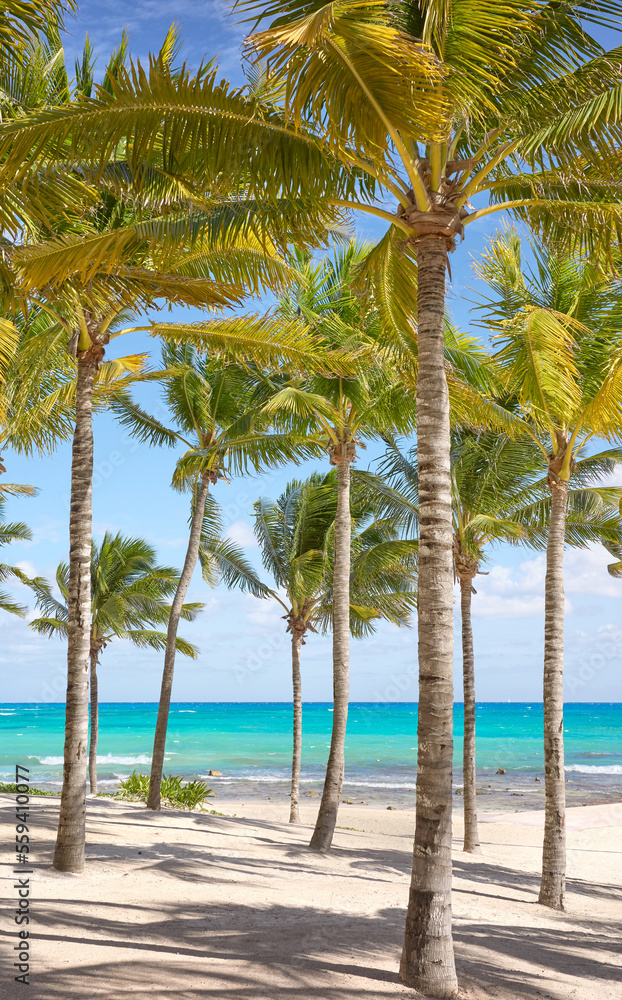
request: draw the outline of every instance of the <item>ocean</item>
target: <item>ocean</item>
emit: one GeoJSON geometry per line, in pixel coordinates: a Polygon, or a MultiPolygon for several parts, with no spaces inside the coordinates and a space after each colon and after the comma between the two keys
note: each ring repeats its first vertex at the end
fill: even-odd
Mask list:
{"type": "MultiPolygon", "coordinates": [[[[223,776],[206,778],[220,800],[263,797],[277,800],[287,795],[291,763],[291,703],[176,703],[171,705],[164,772],[205,779],[210,769],[221,771],[223,776]]],[[[343,798],[354,803],[403,808],[413,805],[416,776],[417,704],[351,703],[349,713],[343,798]]],[[[534,703],[480,703],[477,707],[477,767],[481,809],[535,808],[543,804],[542,704],[534,703]]],[[[579,704],[567,704],[565,711],[566,778],[569,804],[622,801],[622,703],[579,704]]],[[[64,704],[5,704],[0,706],[0,781],[13,781],[16,761],[29,767],[31,784],[52,790],[60,787],[62,775],[64,704]]],[[[111,789],[134,770],[149,772],[157,704],[104,703],[100,707],[98,774],[102,791],[111,789]]],[[[302,796],[316,797],[321,790],[330,737],[332,706],[321,702],[303,705],[302,796]]],[[[455,705],[455,789],[461,786],[463,706],[455,705]]]]}

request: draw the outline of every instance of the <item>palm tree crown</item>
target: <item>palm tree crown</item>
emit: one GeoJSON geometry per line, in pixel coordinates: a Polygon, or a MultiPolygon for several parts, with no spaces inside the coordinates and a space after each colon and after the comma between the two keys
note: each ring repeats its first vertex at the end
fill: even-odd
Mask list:
{"type": "MultiPolygon", "coordinates": [[[[290,803],[290,822],[299,823],[299,793],[302,745],[302,690],[300,664],[300,651],[307,633],[334,629],[334,607],[336,522],[340,501],[338,474],[333,470],[325,475],[316,473],[304,481],[292,481],[276,502],[261,498],[255,505],[255,532],[261,548],[263,562],[278,587],[268,593],[283,607],[292,645],[293,712],[293,752],[290,803]]],[[[354,496],[351,506],[351,557],[349,571],[349,629],[354,636],[363,636],[373,631],[375,620],[383,618],[399,625],[409,624],[409,616],[416,602],[416,544],[398,539],[396,522],[377,521],[373,515],[377,477],[357,473],[354,478],[354,496]]],[[[343,708],[338,702],[335,711],[343,708]]]]}
{"type": "MultiPolygon", "coordinates": [[[[97,794],[97,748],[99,732],[98,677],[97,669],[102,652],[114,639],[125,639],[137,646],[162,650],[166,644],[166,633],[155,630],[154,626],[168,623],[171,610],[168,600],[172,597],[179,583],[179,572],[173,568],[157,565],[155,550],[142,539],[107,533],[99,546],[92,544],[91,573],[90,680],[91,728],[89,754],[89,773],[91,793],[97,794]]],[[[70,624],[69,603],[70,571],[67,563],[61,563],[57,568],[56,583],[63,601],[56,600],[48,582],[43,579],[32,580],[31,584],[37,596],[37,605],[45,615],[31,622],[30,627],[43,635],[68,637],[70,624]]],[[[197,603],[185,605],[181,611],[181,617],[192,622],[203,606],[197,603]]],[[[177,650],[195,659],[198,653],[197,647],[177,637],[177,650]]]]}
{"type": "MultiPolygon", "coordinates": [[[[170,601],[179,580],[179,570],[157,564],[155,549],[142,539],[106,532],[100,544],[93,542],[91,566],[92,591],[91,650],[96,657],[115,639],[127,640],[142,648],[164,649],[166,633],[155,630],[155,626],[167,623],[170,610],[170,601]]],[[[50,585],[39,581],[37,588],[37,606],[44,612],[44,616],[33,620],[29,626],[41,634],[66,636],[68,619],[67,603],[69,571],[67,563],[60,563],[56,573],[56,584],[65,603],[58,601],[53,595],[50,585]]],[[[202,603],[186,604],[181,617],[191,622],[203,608],[202,603]]],[[[180,638],[177,643],[179,651],[193,658],[198,654],[196,647],[180,638]]]]}

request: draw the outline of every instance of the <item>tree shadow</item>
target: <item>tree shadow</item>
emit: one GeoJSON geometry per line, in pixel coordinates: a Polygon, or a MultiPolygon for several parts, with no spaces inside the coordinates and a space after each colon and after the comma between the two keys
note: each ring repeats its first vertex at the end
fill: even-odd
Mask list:
{"type": "MultiPolygon", "coordinates": [[[[147,846],[97,842],[91,832],[87,856],[94,871],[112,876],[94,884],[92,900],[38,899],[36,907],[36,939],[64,957],[53,972],[34,971],[36,1000],[64,1000],[76,996],[124,1000],[130,994],[140,999],[275,1000],[382,1000],[389,995],[415,995],[397,980],[411,861],[410,846],[375,849],[362,842],[360,849],[339,843],[330,854],[320,855],[295,840],[307,832],[283,824],[196,814],[190,833],[194,841],[198,830],[217,837],[216,843],[167,841],[168,830],[188,831],[186,826],[159,826],[160,840],[147,846]],[[321,907],[303,897],[334,874],[336,899],[321,907]],[[146,878],[166,881],[165,902],[150,902],[140,882],[146,878]],[[376,883],[396,883],[404,904],[376,908],[384,891],[376,883]],[[135,896],[128,902],[115,902],[115,883],[128,874],[135,896]],[[370,885],[356,905],[339,896],[346,880],[354,886],[370,885]],[[301,899],[286,903],[278,902],[281,885],[299,883],[301,899]],[[188,898],[187,882],[206,888],[188,898]],[[228,833],[234,848],[229,851],[220,837],[228,833]],[[239,901],[245,889],[256,902],[239,901]],[[252,854],[251,845],[260,843],[262,854],[252,854]]],[[[508,1000],[531,1000],[560,975],[577,975],[577,982],[607,996],[605,984],[622,981],[621,971],[610,959],[616,945],[616,932],[597,922],[544,911],[551,926],[484,924],[459,920],[455,934],[459,973],[466,985],[488,983],[508,1000]]],[[[459,891],[462,878],[488,888],[529,894],[535,904],[539,876],[479,860],[455,861],[459,891]]],[[[149,833],[160,817],[155,813],[143,827],[135,820],[143,811],[90,812],[89,822],[109,821],[112,836],[117,825],[130,825],[149,833]]],[[[611,886],[579,884],[576,891],[610,899],[616,891],[611,886]]],[[[49,828],[55,828],[55,816],[48,810],[49,828]]],[[[506,896],[519,906],[525,906],[524,899],[506,896]]]]}

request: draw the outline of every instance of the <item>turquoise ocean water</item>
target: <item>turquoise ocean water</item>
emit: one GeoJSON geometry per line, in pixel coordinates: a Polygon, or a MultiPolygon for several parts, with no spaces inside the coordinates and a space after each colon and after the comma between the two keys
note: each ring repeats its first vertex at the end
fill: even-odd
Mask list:
{"type": "MultiPolygon", "coordinates": [[[[165,771],[188,776],[205,776],[210,769],[221,771],[223,776],[209,779],[220,798],[259,796],[276,798],[286,795],[291,759],[291,704],[279,703],[179,703],[171,705],[165,771]]],[[[387,802],[405,805],[412,801],[416,772],[417,704],[352,703],[350,708],[346,746],[347,759],[344,797],[375,804],[387,802]]],[[[542,746],[542,705],[537,703],[482,703],[477,706],[478,779],[483,796],[481,808],[498,808],[501,799],[513,795],[512,807],[526,808],[538,803],[543,793],[542,746]],[[496,775],[498,768],[505,768],[506,775],[496,775]]],[[[566,775],[570,802],[622,800],[622,704],[568,704],[565,711],[566,775]]],[[[0,780],[12,781],[16,760],[30,768],[31,782],[50,788],[58,787],[62,776],[64,704],[0,704],[0,780]]],[[[134,769],[145,771],[149,768],[157,705],[113,703],[101,705],[98,770],[102,788],[110,788],[134,769]]],[[[312,794],[320,790],[330,740],[331,704],[304,705],[302,789],[312,794]]],[[[462,704],[455,705],[455,785],[461,786],[462,704]]]]}

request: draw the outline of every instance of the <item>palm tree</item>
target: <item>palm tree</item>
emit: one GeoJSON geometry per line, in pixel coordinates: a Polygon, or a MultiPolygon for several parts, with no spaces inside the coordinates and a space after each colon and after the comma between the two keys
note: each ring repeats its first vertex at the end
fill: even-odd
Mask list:
{"type": "MultiPolygon", "coordinates": [[[[302,705],[300,655],[307,632],[325,631],[332,626],[335,523],[338,499],[337,478],[334,471],[324,475],[316,473],[304,481],[292,481],[276,502],[262,498],[255,503],[255,532],[261,548],[263,562],[278,588],[269,592],[285,611],[286,631],[291,633],[293,702],[293,749],[289,823],[299,823],[299,796],[302,740],[302,705]]],[[[373,631],[373,620],[383,618],[400,625],[408,624],[409,613],[415,603],[416,549],[412,543],[398,541],[395,523],[370,521],[373,511],[372,494],[377,482],[376,477],[355,475],[351,516],[353,528],[350,579],[350,632],[358,637],[373,631]]]]}
{"type": "Polygon", "coordinates": [[[220,84],[215,73],[173,74],[156,59],[145,74],[121,76],[112,95],[100,94],[73,106],[69,114],[31,116],[27,125],[9,122],[0,132],[0,153],[10,170],[26,171],[34,162],[85,158],[103,170],[124,143],[130,172],[139,182],[152,162],[178,167],[186,182],[206,190],[225,174],[240,183],[240,197],[255,200],[309,228],[313,212],[333,207],[370,213],[391,225],[379,251],[370,257],[369,275],[387,292],[387,303],[413,315],[417,299],[419,370],[417,397],[421,465],[420,664],[418,801],[412,886],[401,977],[436,998],[453,996],[457,990],[451,933],[452,585],[452,553],[449,415],[442,340],[447,254],[465,227],[489,212],[508,210],[529,215],[535,226],[568,243],[590,247],[614,242],[618,238],[621,209],[609,166],[619,146],[620,62],[617,52],[606,54],[584,29],[588,23],[605,23],[614,10],[609,0],[596,0],[588,6],[566,0],[549,7],[512,0],[492,6],[465,0],[449,4],[408,0],[388,6],[316,7],[301,0],[266,7],[249,0],[262,19],[276,17],[273,30],[252,38],[253,52],[269,59],[277,77],[270,102],[220,84]],[[403,277],[402,262],[410,257],[418,262],[418,288],[403,277]],[[469,212],[469,199],[479,193],[490,198],[490,204],[469,212]],[[285,77],[288,106],[279,108],[276,96],[285,77]],[[399,202],[397,212],[385,208],[388,196],[399,202]]]}
{"type": "MultiPolygon", "coordinates": [[[[480,853],[476,803],[475,704],[475,669],[471,615],[471,598],[474,593],[473,582],[487,558],[486,548],[499,543],[522,544],[538,549],[546,548],[550,518],[550,495],[547,484],[546,467],[541,451],[532,441],[517,440],[489,432],[477,433],[463,428],[452,431],[452,498],[454,537],[453,553],[455,578],[459,581],[461,596],[464,708],[463,774],[464,788],[464,851],[480,853]]],[[[609,474],[613,466],[611,456],[601,460],[582,459],[576,463],[570,483],[566,541],[573,546],[584,546],[599,540],[610,545],[619,533],[615,496],[592,487],[609,474]]],[[[411,508],[411,531],[416,530],[418,504],[416,446],[404,455],[392,441],[379,470],[405,500],[404,517],[411,508]]]]}
{"type": "MultiPolygon", "coordinates": [[[[453,627],[449,402],[442,360],[447,256],[470,224],[490,212],[507,209],[528,216],[538,229],[584,247],[618,239],[622,211],[601,160],[619,145],[621,63],[616,51],[609,57],[584,30],[585,21],[603,21],[612,11],[606,0],[590,5],[565,2],[550,8],[515,1],[491,6],[466,0],[450,4],[409,0],[387,6],[319,7],[303,0],[263,5],[254,0],[241,0],[239,7],[273,23],[248,41],[251,55],[264,59],[286,88],[291,116],[299,127],[308,128],[309,119],[332,155],[363,179],[354,197],[337,196],[340,205],[370,213],[391,223],[381,251],[369,263],[384,284],[402,247],[417,260],[418,442],[420,460],[419,701],[418,791],[413,876],[401,969],[402,980],[434,997],[453,997],[457,990],[451,933],[450,891],[453,627]],[[488,192],[490,203],[473,212],[469,199],[488,192]],[[397,211],[386,211],[385,198],[396,198],[397,211]]],[[[394,297],[416,296],[414,287],[400,287],[394,297]]]]}
{"type": "MultiPolygon", "coordinates": [[[[603,276],[595,262],[532,246],[535,264],[531,271],[522,263],[520,238],[511,230],[493,240],[477,269],[494,294],[483,303],[484,318],[493,331],[498,349],[495,358],[503,376],[504,389],[511,404],[514,433],[528,437],[538,446],[547,465],[551,507],[545,591],[544,690],[545,826],[540,903],[563,910],[565,881],[565,787],[563,734],[563,667],[564,611],[563,554],[566,537],[569,484],[588,443],[594,438],[616,443],[622,437],[622,351],[619,344],[621,281],[603,276]]],[[[622,459],[621,448],[612,448],[585,459],[584,471],[603,462],[609,467],[622,459]]],[[[620,492],[603,486],[595,492],[618,508],[620,492]]]]}
{"type": "MultiPolygon", "coordinates": [[[[38,492],[35,488],[25,485],[2,483],[0,487],[0,547],[16,541],[30,540],[32,536],[30,530],[27,525],[21,522],[5,522],[6,497],[18,495],[25,496],[34,496],[38,492]]],[[[11,595],[4,590],[0,590],[0,610],[19,616],[24,617],[28,611],[27,607],[17,603],[11,595]]],[[[0,583],[4,583],[8,579],[12,578],[26,584],[30,582],[26,575],[17,567],[0,562],[0,583]]],[[[0,474],[4,473],[5,468],[0,457],[0,474]]]]}
{"type": "MultiPolygon", "coordinates": [[[[265,405],[264,411],[284,426],[294,428],[297,434],[311,434],[323,444],[331,465],[336,466],[338,489],[334,529],[333,602],[333,717],[331,743],[322,797],[310,846],[319,851],[328,851],[332,842],[341,796],[345,762],[344,749],[348,710],[349,680],[351,539],[352,530],[350,505],[351,467],[357,456],[357,448],[366,447],[363,440],[397,428],[404,433],[412,428],[414,415],[397,373],[387,357],[382,365],[368,364],[352,378],[313,373],[287,382],[265,405]]],[[[297,257],[299,277],[290,294],[280,301],[279,312],[287,322],[296,317],[312,330],[317,332],[337,350],[362,348],[372,352],[380,335],[383,318],[373,302],[364,302],[355,292],[355,282],[360,265],[369,248],[352,242],[332,259],[316,265],[304,254],[297,257]]]]}
{"type": "MultiPolygon", "coordinates": [[[[89,751],[90,794],[97,794],[98,694],[97,670],[103,650],[115,639],[125,639],[142,648],[164,649],[167,634],[153,629],[155,625],[167,624],[170,612],[168,601],[179,583],[179,572],[174,568],[157,565],[155,550],[140,538],[131,538],[106,532],[100,545],[92,544],[91,577],[92,607],[90,645],[90,691],[91,721],[89,751]]],[[[69,566],[61,562],[56,571],[56,584],[63,600],[56,599],[48,582],[40,580],[34,582],[37,604],[45,616],[31,621],[30,627],[40,634],[67,638],[68,631],[68,600],[69,566]]],[[[194,659],[199,652],[195,646],[178,637],[176,647],[178,651],[194,659]]],[[[181,617],[192,622],[203,606],[199,604],[186,605],[182,607],[181,617]]]]}
{"type": "Polygon", "coordinates": [[[267,419],[261,412],[267,394],[274,392],[267,377],[250,363],[243,366],[218,358],[207,358],[190,345],[169,343],[162,350],[164,399],[173,419],[174,427],[168,427],[128,400],[120,400],[114,407],[121,421],[138,439],[154,445],[185,445],[186,450],[176,463],[173,479],[173,487],[192,494],[190,532],[184,567],[173,601],[167,636],[162,684],[154,742],[148,808],[159,809],[161,780],[175,659],[175,640],[180,611],[198,559],[207,580],[220,575],[228,586],[238,586],[258,596],[265,596],[267,590],[234,544],[218,538],[220,527],[218,508],[209,495],[209,488],[233,473],[244,473],[250,468],[257,471],[288,461],[308,457],[316,452],[309,442],[296,440],[292,434],[269,432],[267,419]]]}

